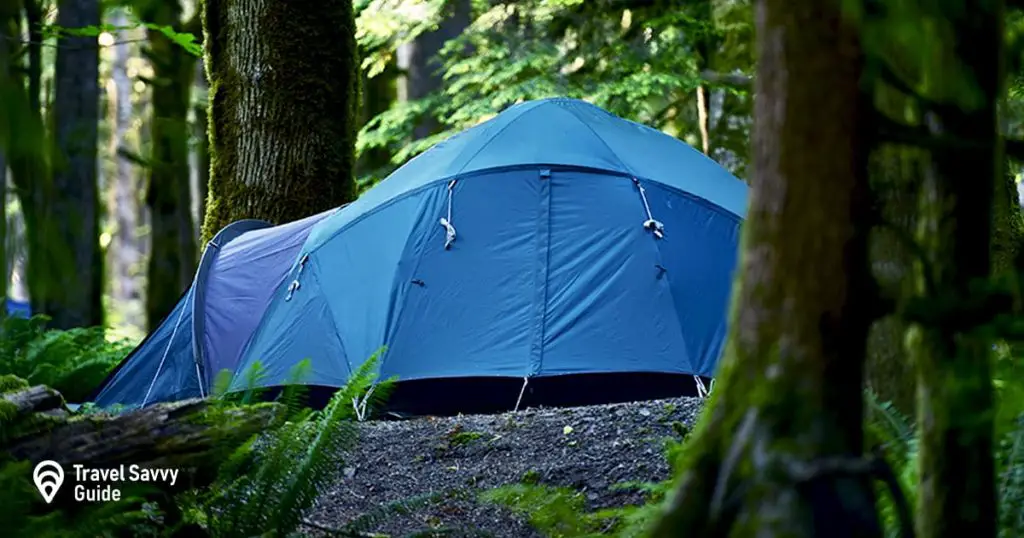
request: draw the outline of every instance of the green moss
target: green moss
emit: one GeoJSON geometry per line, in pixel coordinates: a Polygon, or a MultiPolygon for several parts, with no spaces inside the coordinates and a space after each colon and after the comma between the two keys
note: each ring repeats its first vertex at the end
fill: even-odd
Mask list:
{"type": "Polygon", "coordinates": [[[467,445],[481,438],[483,434],[479,432],[471,431],[463,431],[451,436],[449,440],[451,446],[455,447],[467,445]]]}
{"type": "Polygon", "coordinates": [[[276,223],[290,221],[349,202],[356,196],[353,176],[359,85],[358,63],[353,9],[351,0],[327,0],[311,4],[290,2],[248,3],[235,0],[207,0],[204,7],[205,44],[210,91],[209,127],[211,172],[207,211],[203,229],[204,242],[229,222],[242,218],[257,218],[276,223]],[[226,42],[234,32],[257,35],[262,42],[261,77],[258,85],[234,68],[245,59],[228,57],[226,42]],[[241,88],[260,88],[261,114],[237,114],[242,101],[241,88]],[[256,139],[273,139],[282,150],[252,155],[256,162],[242,162],[238,152],[251,147],[256,139]]]}
{"type": "Polygon", "coordinates": [[[521,483],[529,485],[534,485],[539,484],[542,476],[540,472],[534,469],[530,469],[524,473],[520,480],[521,483]]]}
{"type": "Polygon", "coordinates": [[[26,380],[10,374],[0,376],[0,394],[2,394],[19,390],[29,387],[29,383],[26,380]]]}
{"type": "Polygon", "coordinates": [[[17,415],[18,406],[6,400],[0,400],[0,425],[8,425],[17,415]]]}

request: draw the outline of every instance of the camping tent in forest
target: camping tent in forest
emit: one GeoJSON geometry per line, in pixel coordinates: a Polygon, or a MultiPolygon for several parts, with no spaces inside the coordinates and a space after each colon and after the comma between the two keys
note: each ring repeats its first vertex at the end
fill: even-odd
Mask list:
{"type": "Polygon", "coordinates": [[[548,402],[536,390],[572,403],[683,393],[713,374],[725,339],[729,295],[748,187],[710,159],[679,140],[579,100],[554,98],[516,104],[493,118],[441,142],[409,162],[347,206],[278,226],[247,220],[226,227],[208,244],[193,284],[163,323],[113,372],[94,397],[98,405],[140,405],[206,395],[221,370],[233,371],[232,390],[245,389],[246,373],[257,362],[263,370],[258,386],[275,387],[287,382],[294,365],[308,358],[310,368],[302,384],[329,389],[339,387],[363,361],[382,348],[381,375],[399,378],[397,398],[415,413],[453,398],[501,400],[503,406],[548,402]]]}

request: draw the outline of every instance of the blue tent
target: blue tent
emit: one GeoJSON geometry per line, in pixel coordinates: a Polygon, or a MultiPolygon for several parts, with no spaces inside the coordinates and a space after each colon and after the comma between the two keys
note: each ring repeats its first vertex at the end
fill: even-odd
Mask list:
{"type": "Polygon", "coordinates": [[[522,383],[584,375],[712,376],[722,348],[740,227],[746,208],[747,186],[690,146],[658,131],[617,117],[581,100],[555,98],[522,103],[429,149],[347,206],[274,228],[259,221],[241,221],[225,228],[206,249],[193,284],[174,311],[109,378],[96,394],[97,403],[136,405],[205,395],[220,370],[234,371],[232,390],[245,389],[246,373],[257,361],[264,369],[261,386],[286,384],[294,365],[307,358],[311,366],[305,384],[337,388],[368,357],[386,345],[380,372],[404,382],[463,379],[509,379],[522,383]]]}

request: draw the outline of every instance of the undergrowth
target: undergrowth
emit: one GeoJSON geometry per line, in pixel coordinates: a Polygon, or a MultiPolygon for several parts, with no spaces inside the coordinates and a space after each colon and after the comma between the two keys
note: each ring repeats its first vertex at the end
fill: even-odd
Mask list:
{"type": "MultiPolygon", "coordinates": [[[[181,496],[181,507],[185,516],[181,524],[189,527],[194,536],[197,530],[210,537],[227,538],[256,536],[283,537],[290,535],[301,525],[304,512],[310,508],[320,492],[339,475],[344,464],[339,455],[353,446],[357,439],[354,423],[368,407],[379,405],[388,395],[394,380],[378,381],[377,370],[379,352],[365,362],[333,396],[321,412],[302,406],[303,386],[291,383],[278,399],[287,409],[283,420],[272,429],[254,437],[233,451],[224,462],[215,481],[208,488],[181,496]]],[[[255,391],[249,390],[224,400],[225,405],[245,405],[255,399],[255,391]]]]}
{"type": "Polygon", "coordinates": [[[46,323],[50,320],[46,316],[37,315],[30,318],[0,316],[0,375],[9,374],[23,378],[33,385],[44,384],[57,390],[70,402],[81,402],[99,385],[108,374],[132,349],[132,344],[126,341],[108,342],[103,327],[81,328],[66,330],[46,329],[46,323]]]}
{"type": "MultiPolygon", "coordinates": [[[[553,486],[525,480],[521,483],[488,490],[481,495],[481,501],[503,506],[526,518],[533,527],[548,538],[595,538],[599,536],[611,536],[619,538],[638,538],[646,535],[650,525],[660,513],[662,502],[674,482],[670,481],[617,484],[614,489],[627,489],[644,493],[646,501],[642,504],[588,511],[585,494],[571,488],[553,486]]],[[[998,424],[997,433],[998,441],[995,456],[998,476],[999,538],[1018,538],[1024,535],[1024,409],[1017,407],[1021,401],[1001,393],[1000,412],[1016,412],[1016,419],[998,424]]],[[[918,436],[913,420],[901,413],[891,403],[879,401],[873,393],[867,392],[868,412],[866,418],[866,437],[870,445],[879,447],[894,473],[903,496],[911,507],[915,502],[918,474],[918,436]]],[[[879,484],[877,508],[887,538],[901,537],[899,511],[884,485],[879,484]]],[[[676,427],[682,438],[669,439],[666,445],[666,456],[673,467],[671,476],[678,476],[680,455],[685,449],[685,431],[676,427]]]]}

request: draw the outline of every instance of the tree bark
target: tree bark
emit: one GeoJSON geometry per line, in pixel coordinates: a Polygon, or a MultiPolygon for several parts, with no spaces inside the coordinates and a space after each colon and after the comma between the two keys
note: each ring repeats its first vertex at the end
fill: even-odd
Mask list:
{"type": "Polygon", "coordinates": [[[941,41],[936,56],[956,59],[934,67],[928,75],[933,87],[947,95],[947,103],[933,104],[925,122],[932,134],[961,142],[956,151],[932,148],[922,187],[918,241],[927,259],[916,267],[919,299],[908,349],[916,365],[918,384],[918,420],[920,437],[917,533],[922,538],[988,538],[996,536],[996,512],[993,453],[993,395],[990,366],[991,340],[977,324],[975,312],[963,310],[976,302],[976,284],[989,278],[992,267],[991,241],[994,187],[1004,181],[1001,139],[998,135],[996,108],[1002,90],[1003,2],[988,0],[937,15],[949,24],[949,38],[941,41]],[[952,88],[967,88],[957,93],[948,91],[952,88]]]}
{"type": "Polygon", "coordinates": [[[258,218],[279,224],[350,202],[356,194],[353,176],[359,77],[353,8],[351,0],[296,0],[267,2],[255,0],[206,0],[203,7],[204,43],[210,91],[210,118],[211,166],[210,193],[203,230],[204,242],[230,222],[242,218],[258,218]]]}
{"type": "Polygon", "coordinates": [[[210,157],[208,133],[209,119],[207,112],[208,108],[208,86],[204,62],[200,59],[196,64],[196,71],[194,89],[199,98],[194,108],[195,117],[194,136],[197,142],[194,149],[197,169],[197,214],[196,225],[197,229],[201,228],[206,214],[206,203],[209,190],[210,168],[210,157]]]}
{"type": "MultiPolygon", "coordinates": [[[[114,225],[114,234],[108,257],[110,265],[111,287],[111,299],[120,308],[126,324],[137,327],[145,326],[144,316],[140,316],[142,296],[141,267],[143,260],[143,251],[140,238],[141,214],[138,192],[140,186],[133,163],[118,151],[126,142],[131,129],[134,109],[132,101],[133,85],[128,73],[128,62],[130,55],[127,31],[120,30],[117,34],[111,73],[115,90],[113,106],[112,154],[116,160],[115,171],[110,203],[114,225]]],[[[111,23],[116,26],[126,26],[128,21],[124,9],[118,9],[113,13],[111,23]]]]}
{"type": "Polygon", "coordinates": [[[689,444],[682,477],[653,536],[876,537],[881,533],[874,509],[872,486],[863,472],[862,381],[866,335],[873,316],[870,300],[873,287],[866,249],[870,218],[865,121],[870,105],[859,88],[862,66],[857,25],[844,19],[841,1],[759,0],[756,4],[757,43],[760,54],[756,77],[753,176],[727,349],[711,404],[689,444]]]}
{"type": "MultiPolygon", "coordinates": [[[[152,89],[152,138],[148,188],[146,199],[150,212],[151,245],[148,268],[146,307],[147,328],[152,331],[174,307],[184,290],[190,285],[196,263],[197,252],[194,223],[192,218],[189,176],[189,137],[188,116],[196,58],[157,30],[148,30],[148,39],[150,46],[148,54],[154,68],[155,80],[152,89]]],[[[181,4],[176,1],[154,2],[144,18],[157,24],[169,26],[179,32],[183,31],[181,4]]]]}
{"type": "Polygon", "coordinates": [[[0,73],[0,89],[5,97],[0,102],[5,108],[0,117],[4,122],[4,131],[9,134],[1,140],[16,193],[20,203],[25,228],[27,260],[26,282],[34,311],[41,309],[43,297],[40,289],[49,278],[48,252],[45,241],[51,221],[46,218],[44,191],[49,185],[48,160],[45,155],[47,144],[41,114],[39,94],[42,69],[41,60],[41,11],[36,3],[30,0],[20,3],[14,0],[4,0],[0,5],[3,10],[3,34],[9,43],[20,39],[21,32],[20,21],[23,10],[29,38],[27,62],[20,66],[10,57],[4,57],[5,66],[0,73]],[[22,76],[16,67],[25,67],[22,76]],[[16,132],[18,136],[9,136],[16,132]]]}
{"type": "MultiPolygon", "coordinates": [[[[927,155],[919,149],[898,145],[884,144],[873,151],[870,167],[872,188],[878,201],[879,217],[885,221],[873,231],[870,247],[873,272],[883,295],[888,298],[901,299],[913,294],[913,271],[914,255],[906,240],[914,235],[918,205],[918,189],[927,155]]],[[[866,368],[866,385],[883,401],[891,402],[898,409],[909,416],[915,412],[915,393],[916,379],[913,365],[905,347],[908,323],[896,313],[891,313],[874,322],[869,335],[866,368]]],[[[876,107],[884,114],[894,117],[905,117],[907,107],[912,106],[909,99],[881,84],[876,91],[876,107]]]]}
{"type": "MultiPolygon", "coordinates": [[[[60,40],[55,59],[55,97],[53,105],[55,149],[50,219],[55,223],[54,234],[45,246],[53,251],[50,270],[54,274],[44,289],[44,312],[51,316],[53,328],[102,325],[103,321],[103,260],[98,238],[100,210],[97,181],[98,124],[99,120],[99,50],[96,37],[67,37],[60,40]]],[[[99,0],[60,0],[56,23],[66,29],[100,25],[99,0]]]]}
{"type": "MultiPolygon", "coordinates": [[[[397,63],[393,61],[386,66],[384,70],[372,78],[362,75],[362,104],[360,112],[360,125],[364,126],[378,115],[387,111],[398,98],[398,81],[399,77],[397,63]]],[[[367,175],[373,175],[379,178],[383,178],[391,163],[392,151],[386,147],[376,147],[365,150],[361,153],[357,162],[357,171],[356,176],[361,178],[367,175]]]]}
{"type": "MultiPolygon", "coordinates": [[[[443,85],[443,64],[439,55],[440,51],[449,40],[456,38],[468,27],[471,21],[472,8],[470,0],[446,0],[443,17],[436,30],[419,35],[416,39],[406,45],[408,64],[405,68],[406,76],[404,81],[405,89],[404,94],[409,101],[423,98],[439,90],[443,85]]],[[[438,123],[436,118],[426,118],[414,128],[413,135],[414,139],[421,139],[431,135],[437,130],[438,123]]]]}

